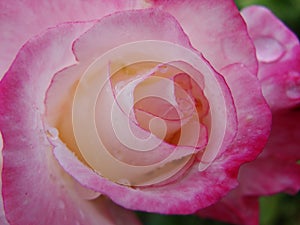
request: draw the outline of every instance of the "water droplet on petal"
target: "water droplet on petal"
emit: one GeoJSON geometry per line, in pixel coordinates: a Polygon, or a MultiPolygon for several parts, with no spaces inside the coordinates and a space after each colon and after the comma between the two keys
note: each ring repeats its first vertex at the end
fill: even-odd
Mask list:
{"type": "Polygon", "coordinates": [[[300,73],[294,71],[289,73],[289,78],[290,76],[291,80],[288,85],[286,89],[286,94],[289,98],[294,99],[299,99],[300,97],[300,73]]]}
{"type": "Polygon", "coordinates": [[[201,172],[207,169],[210,165],[210,163],[200,162],[198,166],[198,171],[201,172]]]}
{"type": "Polygon", "coordinates": [[[256,54],[259,61],[266,62],[270,62],[278,60],[283,54],[284,52],[284,47],[276,40],[272,38],[268,37],[259,37],[254,40],[254,44],[256,49],[256,54]]]}
{"type": "Polygon", "coordinates": [[[162,73],[166,73],[168,70],[168,66],[166,65],[160,65],[158,71],[162,73]]]}
{"type": "Polygon", "coordinates": [[[131,184],[129,180],[125,178],[122,178],[118,180],[117,183],[128,186],[132,185],[131,184]]]}
{"type": "Polygon", "coordinates": [[[292,99],[296,99],[300,98],[300,86],[295,86],[297,85],[289,87],[286,91],[286,95],[290,98],[292,99]]]}
{"type": "Polygon", "coordinates": [[[58,139],[59,133],[57,129],[55,128],[51,128],[53,127],[47,129],[47,133],[48,137],[54,140],[58,139]]]}

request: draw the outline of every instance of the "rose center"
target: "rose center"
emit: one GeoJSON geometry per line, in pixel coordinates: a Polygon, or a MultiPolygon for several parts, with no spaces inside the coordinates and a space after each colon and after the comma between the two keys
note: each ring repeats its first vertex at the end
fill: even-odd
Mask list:
{"type": "Polygon", "coordinates": [[[59,111],[59,116],[48,119],[49,124],[57,128],[60,138],[76,155],[80,160],[102,176],[120,184],[137,186],[150,185],[169,180],[181,171],[187,169],[197,155],[204,156],[206,164],[213,160],[221,143],[226,125],[226,121],[214,120],[215,117],[226,118],[226,110],[220,110],[225,103],[222,99],[218,101],[220,106],[208,105],[207,95],[214,99],[217,93],[222,91],[204,62],[195,54],[186,49],[170,43],[145,41],[121,46],[108,52],[97,59],[88,67],[79,80],[75,81],[59,111]],[[219,135],[212,135],[217,127],[219,135]],[[206,83],[210,84],[208,89],[206,83]],[[207,141],[210,136],[212,140],[207,141]]]}

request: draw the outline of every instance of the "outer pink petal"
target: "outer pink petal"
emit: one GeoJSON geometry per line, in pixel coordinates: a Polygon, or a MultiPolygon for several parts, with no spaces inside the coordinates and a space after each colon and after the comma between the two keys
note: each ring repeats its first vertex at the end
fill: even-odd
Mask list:
{"type": "Polygon", "coordinates": [[[274,115],[271,136],[265,149],[258,159],[242,167],[240,173],[240,181],[245,195],[265,195],[272,194],[283,191],[293,194],[297,193],[300,189],[300,165],[296,162],[300,160],[300,132],[299,127],[300,115],[300,111],[296,109],[288,112],[280,113],[274,115]],[[253,182],[254,179],[257,182],[253,182]]]}
{"type": "Polygon", "coordinates": [[[118,0],[85,0],[78,0],[66,1],[54,0],[50,1],[46,0],[28,0],[24,1],[0,1],[0,62],[0,79],[8,69],[19,49],[28,39],[49,27],[52,27],[60,23],[68,21],[86,21],[100,18],[113,12],[128,9],[132,9],[138,7],[142,7],[142,2],[135,0],[124,1],[118,0]]]}
{"type": "Polygon", "coordinates": [[[43,225],[62,224],[70,225],[79,224],[115,224],[114,218],[105,208],[106,203],[101,201],[97,203],[84,200],[78,197],[73,189],[74,181],[66,174],[61,169],[51,152],[52,147],[48,141],[46,132],[43,126],[42,118],[44,110],[44,95],[53,75],[59,70],[76,62],[71,50],[71,45],[73,41],[90,27],[93,23],[74,23],[72,24],[65,24],[50,30],[45,34],[29,42],[22,48],[12,66],[0,84],[0,114],[0,125],[4,143],[3,154],[2,188],[4,205],[7,221],[12,224],[39,224],[43,225]]]}
{"type": "Polygon", "coordinates": [[[261,158],[267,158],[271,156],[284,160],[290,160],[295,161],[300,160],[300,128],[299,130],[300,122],[300,114],[299,107],[287,111],[279,112],[273,115],[273,121],[271,134],[268,142],[266,147],[261,156],[261,158]]]}
{"type": "Polygon", "coordinates": [[[151,0],[153,6],[164,10],[172,14],[179,22],[189,37],[193,46],[204,54],[205,58],[219,71],[230,64],[239,63],[246,65],[253,74],[257,74],[257,63],[252,42],[248,35],[246,26],[235,4],[232,0],[225,1],[215,0],[183,0],[179,1],[175,0],[151,0]]]}
{"type": "Polygon", "coordinates": [[[259,204],[258,197],[248,196],[243,196],[238,188],[232,191],[218,202],[215,204],[197,212],[197,216],[198,215],[205,218],[210,218],[215,219],[233,224],[240,225],[259,225],[259,204]]]}
{"type": "Polygon", "coordinates": [[[242,14],[248,26],[249,33],[255,44],[259,63],[259,71],[258,76],[261,81],[264,95],[273,111],[297,105],[300,101],[300,47],[298,38],[279,20],[266,8],[254,6],[243,9],[242,14]]]}
{"type": "MultiPolygon", "coordinates": [[[[234,65],[222,71],[227,74],[226,79],[232,89],[233,94],[236,101],[239,121],[239,131],[234,144],[231,150],[224,153],[225,154],[230,154],[228,164],[234,165],[235,161],[245,160],[247,157],[246,151],[252,151],[253,154],[247,155],[253,158],[248,158],[249,161],[254,159],[264,146],[266,142],[270,128],[270,121],[271,117],[270,112],[264,101],[264,99],[255,97],[251,100],[246,100],[240,101],[244,98],[251,98],[250,96],[246,96],[245,93],[249,94],[255,92],[260,92],[259,84],[257,80],[255,81],[243,66],[239,65],[234,65]],[[254,104],[257,106],[256,111],[252,111],[252,113],[247,112],[247,103],[254,104]],[[248,78],[242,80],[236,79],[242,74],[248,78]],[[243,158],[239,156],[235,151],[244,152],[243,158]],[[245,92],[245,88],[249,88],[249,91],[245,92]],[[261,114],[264,114],[263,118],[259,118],[261,114]]],[[[239,187],[232,191],[215,204],[196,213],[201,216],[212,218],[235,224],[256,225],[258,224],[258,202],[256,196],[252,196],[244,195],[244,191],[239,187]]],[[[247,175],[242,177],[239,173],[239,182],[241,177],[248,180],[254,186],[258,184],[258,182],[253,182],[254,177],[248,179],[247,175]]],[[[244,164],[241,169],[245,167],[244,164]]]]}
{"type": "Polygon", "coordinates": [[[239,166],[244,162],[252,160],[259,154],[267,139],[270,128],[270,113],[261,92],[257,79],[252,75],[242,65],[234,65],[224,70],[238,110],[239,129],[238,134],[233,144],[220,155],[205,171],[199,172],[198,167],[197,159],[191,170],[178,180],[161,186],[157,186],[140,188],[132,188],[115,184],[101,177],[80,163],[75,156],[62,146],[57,146],[54,150],[55,155],[65,170],[77,179],[81,183],[85,186],[98,191],[109,196],[114,201],[119,204],[131,209],[172,214],[188,214],[205,207],[217,201],[231,189],[237,186],[236,178],[239,166]]]}
{"type": "Polygon", "coordinates": [[[129,11],[116,13],[105,17],[76,42],[74,46],[75,53],[79,61],[94,60],[102,54],[111,49],[119,45],[142,40],[154,40],[167,41],[187,47],[191,47],[189,38],[183,31],[179,23],[174,18],[174,17],[167,13],[156,9],[147,9],[142,11],[138,10],[131,10],[129,11]]]}
{"type": "Polygon", "coordinates": [[[200,216],[213,218],[236,224],[257,225],[258,221],[259,209],[256,200],[259,196],[272,194],[284,191],[291,194],[297,193],[300,189],[300,165],[296,163],[300,158],[300,132],[299,127],[300,115],[300,111],[296,109],[291,111],[274,114],[271,135],[265,148],[261,155],[254,161],[246,164],[241,167],[239,174],[239,180],[240,184],[238,188],[232,191],[219,202],[212,206],[198,212],[200,216]]]}

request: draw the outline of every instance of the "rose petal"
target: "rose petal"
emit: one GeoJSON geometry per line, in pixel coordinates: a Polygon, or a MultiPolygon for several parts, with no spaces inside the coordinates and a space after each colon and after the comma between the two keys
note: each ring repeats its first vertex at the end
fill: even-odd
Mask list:
{"type": "Polygon", "coordinates": [[[235,64],[223,69],[222,72],[225,76],[226,81],[230,87],[237,110],[238,122],[238,133],[233,143],[232,150],[234,152],[228,151],[224,152],[224,156],[227,155],[230,164],[233,165],[235,161],[239,162],[241,160],[245,162],[255,159],[262,150],[265,145],[270,133],[271,127],[271,113],[268,105],[262,95],[259,82],[255,76],[249,72],[245,66],[240,64],[235,64]],[[252,108],[248,108],[251,104],[252,108]]]}
{"type": "Polygon", "coordinates": [[[243,196],[239,191],[239,189],[235,189],[228,194],[218,202],[215,204],[197,212],[197,216],[198,215],[205,218],[210,218],[215,219],[226,222],[232,224],[255,225],[259,224],[259,202],[257,197],[247,196],[243,196]]]}
{"type": "Polygon", "coordinates": [[[99,176],[94,172],[80,163],[76,157],[71,152],[64,148],[58,146],[54,150],[55,155],[66,171],[74,175],[78,181],[87,187],[96,190],[98,190],[111,197],[113,201],[128,208],[136,210],[142,210],[150,212],[156,212],[170,214],[187,214],[192,213],[218,199],[231,189],[237,185],[235,181],[227,171],[225,171],[223,165],[216,165],[211,167],[207,170],[199,174],[198,166],[195,166],[179,183],[178,181],[161,187],[157,186],[157,187],[143,189],[124,186],[113,183],[104,178],[99,176]]]}
{"type": "Polygon", "coordinates": [[[72,23],[62,25],[50,30],[46,33],[26,44],[20,51],[12,66],[5,77],[0,82],[0,97],[1,111],[0,124],[4,142],[3,155],[2,186],[3,198],[7,221],[14,224],[92,224],[114,224],[113,219],[102,210],[98,211],[94,203],[78,198],[69,183],[64,177],[69,177],[60,168],[51,153],[51,146],[47,139],[46,133],[43,126],[42,115],[44,111],[44,95],[53,75],[66,66],[77,63],[71,51],[71,45],[73,41],[90,27],[92,23],[72,23]]]}
{"type": "Polygon", "coordinates": [[[295,161],[300,160],[300,131],[299,127],[300,115],[299,106],[298,108],[292,109],[287,111],[275,113],[273,116],[272,128],[269,140],[261,156],[267,159],[270,156],[274,156],[280,159],[285,160],[293,160],[295,161]]]}
{"type": "Polygon", "coordinates": [[[28,39],[46,29],[46,28],[55,26],[60,23],[68,21],[86,21],[100,18],[111,13],[121,10],[137,8],[143,7],[144,4],[140,1],[136,0],[127,1],[113,0],[107,0],[103,1],[91,0],[86,1],[80,0],[75,0],[71,3],[57,0],[50,1],[44,0],[39,1],[33,0],[26,1],[11,1],[7,2],[3,1],[0,2],[0,52],[0,59],[1,63],[0,68],[0,79],[3,75],[6,72],[18,51],[21,47],[28,39]]]}
{"type": "MultiPolygon", "coordinates": [[[[270,129],[271,116],[270,111],[261,94],[258,81],[244,66],[236,64],[222,70],[226,75],[226,80],[231,88],[237,108],[239,131],[232,146],[225,152],[221,159],[221,163],[226,165],[225,161],[233,166],[241,160],[245,162],[255,159],[266,143],[270,129]],[[247,108],[248,104],[256,106],[251,109],[247,108]]],[[[255,225],[258,224],[258,202],[256,196],[251,196],[245,195],[244,191],[239,187],[232,191],[215,204],[196,213],[201,216],[212,218],[235,224],[255,225]]],[[[252,187],[259,186],[259,182],[268,183],[271,187],[274,183],[267,179],[264,173],[259,168],[254,166],[247,170],[250,174],[253,168],[257,173],[250,175],[242,172],[248,165],[250,165],[258,160],[241,166],[239,176],[239,180],[242,186],[246,180],[245,189],[250,182],[252,187]],[[258,177],[262,178],[257,182],[258,177]],[[267,180],[264,182],[263,179],[267,180]]],[[[288,171],[286,169],[283,173],[288,171]]],[[[270,162],[270,164],[275,165],[270,162]]]]}
{"type": "Polygon", "coordinates": [[[257,63],[252,42],[248,35],[246,26],[234,2],[230,0],[226,1],[210,0],[211,1],[201,0],[196,1],[192,0],[184,0],[180,1],[174,0],[151,0],[150,2],[153,6],[171,13],[179,22],[190,39],[193,46],[201,52],[215,68],[219,71],[230,64],[239,63],[246,65],[252,74],[256,74],[257,70],[257,63]]]}
{"type": "Polygon", "coordinates": [[[250,163],[243,166],[240,171],[239,178],[243,191],[243,195],[249,195],[256,196],[274,194],[283,191],[292,194],[296,194],[300,189],[300,166],[294,161],[283,160],[278,158],[272,157],[266,158],[260,158],[250,163]]]}
{"type": "Polygon", "coordinates": [[[293,194],[297,193],[300,189],[300,165],[297,163],[300,159],[300,137],[299,124],[300,114],[298,110],[275,114],[273,118],[273,122],[271,134],[265,149],[258,159],[245,165],[241,168],[239,181],[240,180],[243,190],[243,194],[248,195],[268,195],[283,191],[293,194]],[[252,181],[256,179],[256,183],[252,181]]]}
{"type": "MultiPolygon", "coordinates": [[[[232,191],[217,203],[196,213],[200,216],[212,218],[235,224],[255,225],[258,224],[259,214],[258,202],[257,195],[247,195],[247,190],[249,189],[248,194],[251,194],[250,190],[262,190],[276,184],[272,179],[273,177],[270,172],[266,174],[267,170],[272,171],[274,161],[269,158],[265,162],[256,164],[257,160],[244,165],[240,168],[239,176],[240,186],[236,189],[232,191]]],[[[236,138],[236,144],[242,140],[245,144],[239,143],[239,151],[252,151],[257,153],[252,155],[254,158],[259,152],[258,150],[262,148],[267,139],[267,135],[269,130],[270,118],[271,116],[268,109],[264,103],[264,98],[255,98],[250,100],[251,104],[256,104],[257,108],[250,114],[243,112],[243,109],[246,109],[242,102],[238,101],[236,102],[242,111],[237,110],[240,120],[240,132],[236,138]],[[264,119],[258,117],[261,113],[265,114],[264,119]],[[256,135],[257,141],[252,138],[256,135]],[[255,127],[258,123],[260,127],[255,127]],[[249,138],[244,138],[246,134],[249,138]],[[253,125],[256,129],[252,129],[253,125]],[[253,116],[257,117],[255,120],[253,116]],[[239,114],[239,112],[245,115],[239,114]]],[[[236,90],[232,92],[237,94],[233,99],[244,99],[250,97],[251,93],[258,91],[260,92],[258,82],[253,80],[253,76],[246,71],[243,67],[237,65],[229,69],[238,76],[239,73],[248,76],[245,83],[234,79],[234,75],[226,76],[229,84],[233,82],[236,90]],[[251,89],[244,93],[244,87],[246,86],[251,89]],[[231,82],[227,78],[230,78],[231,82]]],[[[285,169],[282,173],[290,172],[293,168],[289,168],[289,171],[285,169]]],[[[279,162],[274,165],[279,166],[277,171],[281,169],[279,162]]],[[[230,163],[234,163],[234,159],[230,159],[230,163]]],[[[283,183],[290,178],[286,178],[282,183],[283,183]]],[[[294,171],[294,176],[297,171],[294,171]]],[[[248,102],[247,99],[244,104],[248,102]]],[[[232,154],[233,152],[227,151],[232,154]]]]}
{"type": "Polygon", "coordinates": [[[300,48],[299,41],[296,35],[292,33],[289,29],[266,8],[257,6],[252,6],[242,10],[242,14],[247,24],[250,36],[254,41],[259,62],[259,69],[258,76],[261,81],[264,95],[273,111],[290,107],[297,105],[300,101],[300,48]]]}
{"type": "Polygon", "coordinates": [[[236,189],[232,191],[219,202],[205,209],[199,211],[197,214],[203,217],[208,217],[236,224],[254,225],[258,224],[259,209],[257,203],[258,196],[274,194],[283,191],[292,194],[297,193],[300,189],[300,165],[296,163],[300,158],[299,144],[300,137],[299,126],[298,122],[300,118],[300,114],[298,110],[275,114],[273,121],[271,134],[268,143],[263,152],[255,161],[246,164],[241,167],[239,175],[240,186],[236,189]]]}
{"type": "MultiPolygon", "coordinates": [[[[144,40],[153,40],[166,41],[188,47],[191,47],[189,39],[183,31],[179,23],[175,19],[174,17],[167,13],[156,9],[146,9],[144,10],[137,10],[125,11],[112,14],[103,18],[97,24],[78,40],[74,43],[74,49],[76,56],[79,61],[84,61],[86,60],[93,61],[104,53],[120,45],[132,42],[144,40]]],[[[159,49],[157,49],[158,55],[159,53],[159,49]]]]}

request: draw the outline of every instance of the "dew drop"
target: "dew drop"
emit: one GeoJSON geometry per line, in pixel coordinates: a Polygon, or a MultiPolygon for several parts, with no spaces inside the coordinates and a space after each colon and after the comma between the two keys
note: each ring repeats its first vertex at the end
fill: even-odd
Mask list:
{"type": "Polygon", "coordinates": [[[119,81],[114,87],[116,93],[118,93],[126,86],[126,82],[124,81],[119,81]]]}
{"type": "Polygon", "coordinates": [[[291,86],[293,87],[289,87],[286,91],[286,95],[290,98],[292,99],[296,99],[300,98],[300,87],[298,86],[291,86]]]}
{"type": "Polygon", "coordinates": [[[254,115],[249,114],[248,116],[247,114],[246,120],[250,122],[251,120],[252,122],[253,116],[254,115]]]}
{"type": "Polygon", "coordinates": [[[287,86],[286,90],[286,94],[289,98],[293,99],[297,99],[300,98],[300,73],[293,71],[289,73],[290,80],[291,80],[289,85],[287,86]]]}
{"type": "Polygon", "coordinates": [[[209,163],[200,162],[198,166],[198,171],[201,172],[206,170],[210,165],[209,163]]]}
{"type": "Polygon", "coordinates": [[[128,186],[132,185],[131,184],[129,180],[125,178],[122,178],[118,180],[117,183],[128,186]]]}
{"type": "Polygon", "coordinates": [[[54,140],[58,139],[59,133],[57,129],[55,128],[51,128],[53,127],[47,129],[47,133],[48,137],[54,140]]]}
{"type": "Polygon", "coordinates": [[[158,71],[162,73],[166,73],[168,70],[168,66],[166,65],[160,65],[158,71]]]}
{"type": "Polygon", "coordinates": [[[284,51],[284,47],[276,40],[272,38],[268,37],[259,37],[254,40],[254,43],[256,50],[257,57],[259,61],[266,62],[272,62],[277,60],[283,55],[284,51]]]}

